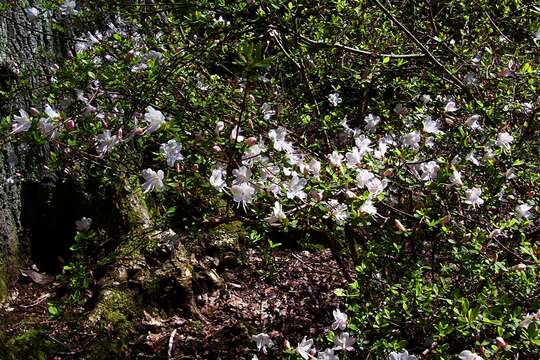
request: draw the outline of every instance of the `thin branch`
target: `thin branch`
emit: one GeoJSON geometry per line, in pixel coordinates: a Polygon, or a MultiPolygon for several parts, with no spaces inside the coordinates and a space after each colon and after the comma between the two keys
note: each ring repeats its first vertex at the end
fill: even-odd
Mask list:
{"type": "Polygon", "coordinates": [[[469,90],[463,82],[440,62],[421,41],[418,40],[412,32],[408,29],[378,0],[374,0],[375,4],[394,22],[403,30],[412,41],[418,45],[426,56],[431,59],[431,61],[447,74],[452,80],[451,82],[458,86],[468,94],[470,94],[469,90]]]}
{"type": "Polygon", "coordinates": [[[393,54],[379,53],[361,49],[354,47],[343,45],[339,43],[334,43],[332,44],[321,41],[310,39],[298,33],[293,33],[291,34],[303,42],[310,45],[315,46],[340,49],[358,55],[373,57],[403,58],[421,58],[425,56],[424,54],[415,53],[411,54],[393,54]]]}
{"type": "Polygon", "coordinates": [[[508,42],[513,43],[513,41],[507,36],[503,33],[494,21],[487,11],[484,11],[485,14],[488,18],[491,23],[499,33],[499,34],[505,38],[508,42]]]}

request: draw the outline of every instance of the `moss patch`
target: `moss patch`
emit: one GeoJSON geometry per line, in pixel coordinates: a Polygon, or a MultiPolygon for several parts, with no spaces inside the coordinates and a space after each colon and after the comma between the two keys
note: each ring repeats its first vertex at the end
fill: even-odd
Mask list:
{"type": "Polygon", "coordinates": [[[0,303],[4,301],[7,298],[8,292],[7,286],[5,281],[2,276],[4,275],[0,272],[0,303]]]}
{"type": "Polygon", "coordinates": [[[241,221],[233,221],[233,222],[222,224],[211,230],[209,234],[209,245],[213,248],[219,252],[238,251],[240,250],[240,240],[247,237],[247,232],[243,225],[241,221]]]}
{"type": "Polygon", "coordinates": [[[99,337],[100,340],[93,345],[91,349],[91,359],[126,358],[129,353],[129,342],[136,332],[134,323],[137,313],[137,306],[133,292],[124,288],[105,289],[101,299],[89,317],[90,322],[97,327],[103,335],[99,337]]]}

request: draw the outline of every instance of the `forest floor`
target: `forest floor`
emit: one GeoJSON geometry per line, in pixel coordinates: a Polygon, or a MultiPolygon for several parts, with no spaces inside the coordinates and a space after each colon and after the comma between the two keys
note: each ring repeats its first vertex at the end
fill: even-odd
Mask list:
{"type": "MultiPolygon", "coordinates": [[[[129,359],[251,359],[256,353],[260,359],[280,358],[281,350],[288,339],[293,348],[304,336],[313,337],[324,335],[332,321],[332,310],[340,306],[340,301],[334,293],[335,288],[345,288],[347,283],[328,250],[305,251],[285,249],[272,251],[269,258],[256,250],[248,249],[243,255],[246,259],[243,264],[219,274],[224,281],[222,287],[196,291],[196,302],[203,317],[199,319],[190,316],[183,310],[170,312],[141,309],[141,318],[134,319],[136,332],[125,346],[129,351],[129,359]],[[251,336],[261,332],[269,333],[276,346],[266,356],[258,352],[251,336]]],[[[81,307],[66,308],[57,316],[51,316],[49,305],[50,301],[61,303],[63,287],[55,281],[41,285],[29,277],[22,277],[11,292],[9,300],[0,308],[0,335],[10,339],[12,346],[26,346],[24,340],[31,340],[33,346],[42,344],[47,359],[89,359],[88,350],[104,333],[98,334],[83,321],[88,315],[88,310],[81,307]]],[[[114,329],[110,331],[113,338],[114,329]]]]}

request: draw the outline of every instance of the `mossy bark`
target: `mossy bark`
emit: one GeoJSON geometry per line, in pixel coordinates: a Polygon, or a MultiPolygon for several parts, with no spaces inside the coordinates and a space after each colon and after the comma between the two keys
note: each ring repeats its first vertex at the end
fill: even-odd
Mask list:
{"type": "MultiPolygon", "coordinates": [[[[121,339],[125,339],[134,334],[134,319],[142,317],[144,309],[154,305],[150,302],[143,301],[169,291],[182,294],[182,299],[168,299],[183,302],[183,307],[195,316],[199,315],[194,299],[192,288],[192,271],[189,261],[189,254],[181,243],[179,235],[169,229],[165,230],[159,230],[152,221],[151,213],[146,204],[145,199],[138,184],[131,184],[126,179],[125,188],[125,193],[116,204],[122,217],[122,221],[128,230],[119,245],[117,260],[110,266],[105,275],[98,282],[99,287],[97,301],[88,318],[90,325],[102,328],[113,327],[118,337],[118,344],[124,343],[121,339]],[[168,252],[168,258],[161,263],[150,266],[146,260],[149,255],[164,249],[168,252]]],[[[103,353],[103,348],[97,353],[103,353]]]]}

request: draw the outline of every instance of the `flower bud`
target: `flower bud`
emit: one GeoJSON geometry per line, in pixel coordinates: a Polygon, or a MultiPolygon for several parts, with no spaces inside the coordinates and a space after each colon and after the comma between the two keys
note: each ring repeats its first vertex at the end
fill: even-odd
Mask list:
{"type": "Polygon", "coordinates": [[[505,341],[502,337],[497,337],[496,340],[496,346],[500,349],[505,348],[507,345],[505,341]]]}
{"type": "Polygon", "coordinates": [[[66,128],[69,130],[73,130],[75,128],[75,124],[73,120],[72,119],[68,119],[66,123],[66,128]]]}
{"type": "Polygon", "coordinates": [[[291,347],[290,343],[286,338],[284,341],[284,345],[285,349],[291,349],[291,347]]]}
{"type": "Polygon", "coordinates": [[[356,197],[356,194],[350,190],[349,190],[345,192],[345,195],[347,199],[352,199],[356,197]]]}
{"type": "Polygon", "coordinates": [[[491,239],[495,238],[501,235],[502,233],[503,232],[499,229],[496,229],[494,230],[490,233],[488,237],[491,239]]]}
{"type": "Polygon", "coordinates": [[[216,144],[217,145],[212,146],[212,150],[216,152],[221,152],[222,150],[220,146],[216,144]]]}
{"type": "Polygon", "coordinates": [[[245,143],[250,146],[255,145],[257,142],[257,138],[253,137],[248,137],[250,138],[245,139],[245,143]]]}
{"type": "Polygon", "coordinates": [[[402,232],[406,232],[409,230],[397,219],[395,219],[394,222],[397,229],[402,232]]]}
{"type": "Polygon", "coordinates": [[[524,271],[528,268],[527,267],[525,264],[521,263],[520,263],[516,265],[511,267],[512,270],[517,271],[524,271]]]}
{"type": "Polygon", "coordinates": [[[315,201],[320,202],[323,198],[322,190],[321,192],[314,191],[316,190],[311,190],[309,194],[315,201]]]}
{"type": "Polygon", "coordinates": [[[219,121],[216,125],[215,130],[215,134],[218,135],[222,132],[225,126],[224,122],[223,121],[219,121]]]}
{"type": "Polygon", "coordinates": [[[41,115],[40,111],[33,107],[31,107],[30,110],[31,115],[34,116],[41,116],[41,115]]]}

